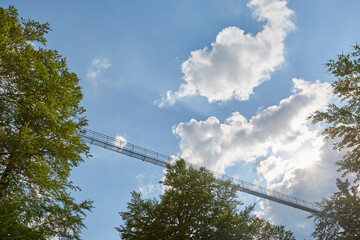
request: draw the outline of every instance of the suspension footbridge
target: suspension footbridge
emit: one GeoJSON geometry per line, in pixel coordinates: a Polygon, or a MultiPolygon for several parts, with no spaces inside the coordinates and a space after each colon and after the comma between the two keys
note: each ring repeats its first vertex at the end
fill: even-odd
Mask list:
{"type": "MultiPolygon", "coordinates": [[[[83,140],[88,143],[119,153],[159,166],[164,167],[174,158],[130,143],[90,130],[85,130],[85,132],[80,134],[83,140]]],[[[231,181],[232,184],[236,184],[240,187],[240,191],[262,198],[305,211],[316,214],[319,212],[314,202],[310,202],[305,200],[263,187],[223,174],[220,174],[213,171],[209,171],[212,172],[218,181],[231,181]]],[[[188,163],[187,164],[188,166],[192,166],[198,169],[198,166],[188,163]]]]}

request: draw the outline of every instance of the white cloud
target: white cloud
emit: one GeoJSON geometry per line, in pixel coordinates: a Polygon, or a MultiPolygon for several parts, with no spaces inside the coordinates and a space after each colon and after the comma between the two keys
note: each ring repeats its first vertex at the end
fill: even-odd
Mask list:
{"type": "Polygon", "coordinates": [[[285,170],[286,170],[289,164],[288,160],[284,160],[283,158],[274,156],[270,156],[265,160],[261,161],[258,167],[257,166],[257,171],[258,173],[263,175],[263,176],[269,184],[270,183],[280,178],[285,174],[285,170]]]}
{"type": "Polygon", "coordinates": [[[121,141],[122,144],[126,144],[127,143],[127,139],[126,141],[125,137],[121,136],[122,135],[117,135],[115,138],[115,144],[120,144],[121,141]]]}
{"type": "Polygon", "coordinates": [[[108,59],[106,58],[101,59],[97,58],[93,60],[91,65],[88,70],[87,74],[87,78],[88,78],[93,81],[94,85],[98,86],[98,82],[97,80],[100,76],[103,70],[104,70],[110,67],[111,65],[108,59]]]}
{"type": "Polygon", "coordinates": [[[121,151],[118,149],[117,148],[118,152],[122,152],[124,148],[125,148],[127,144],[127,140],[125,139],[126,138],[120,135],[117,135],[115,138],[114,142],[113,143],[115,146],[121,149],[121,151]]]}
{"type": "MultiPolygon", "coordinates": [[[[269,188],[310,201],[318,201],[323,197],[327,196],[336,191],[335,179],[341,175],[336,170],[335,161],[341,158],[340,154],[332,149],[333,142],[325,140],[321,135],[321,126],[312,126],[306,118],[316,110],[324,110],[332,97],[330,84],[317,82],[312,83],[299,79],[293,79],[294,86],[292,95],[282,100],[279,104],[263,110],[248,120],[236,111],[222,123],[215,117],[210,117],[203,121],[192,120],[181,123],[174,127],[173,131],[180,139],[181,157],[192,163],[205,166],[215,171],[224,172],[226,167],[232,166],[237,161],[252,162],[256,167],[258,177],[254,181],[261,184],[265,183],[269,188]]],[[[313,229],[312,220],[306,218],[309,213],[273,202],[260,200],[260,210],[258,214],[278,224],[286,225],[299,236],[308,238],[313,229]]]]}
{"type": "Polygon", "coordinates": [[[144,173],[136,176],[136,178],[138,181],[139,186],[139,190],[145,198],[146,197],[154,197],[160,194],[162,190],[162,187],[158,180],[155,180],[159,178],[160,177],[153,175],[149,175],[144,173]]]}
{"type": "Polygon", "coordinates": [[[285,39],[289,30],[294,28],[291,18],[293,11],[287,8],[287,1],[277,0],[251,0],[248,4],[257,20],[266,22],[262,31],[254,35],[236,27],[229,27],[222,30],[217,36],[215,42],[211,44],[212,49],[205,48],[191,52],[190,57],[182,64],[183,80],[185,81],[176,92],[168,91],[165,97],[155,103],[160,107],[169,104],[175,103],[177,99],[193,95],[200,95],[206,97],[209,102],[220,101],[224,101],[234,98],[241,100],[247,100],[252,93],[254,88],[270,78],[270,73],[274,71],[284,60],[283,52],[285,39]]]}
{"type": "MultiPolygon", "coordinates": [[[[333,145],[333,141],[324,141],[320,147],[320,145],[316,148],[317,160],[310,165],[305,167],[294,166],[292,167],[289,166],[285,168],[280,177],[274,181],[271,180],[271,169],[258,168],[258,171],[268,182],[273,183],[269,187],[288,194],[304,199],[314,201],[320,201],[322,197],[326,197],[336,191],[335,179],[341,175],[336,169],[335,162],[343,156],[340,153],[332,149],[333,145]]],[[[302,236],[302,238],[308,238],[314,227],[311,219],[304,219],[311,214],[305,212],[272,202],[262,200],[259,205],[261,210],[259,213],[261,217],[271,218],[274,223],[281,224],[285,224],[298,236],[302,236]]],[[[286,160],[282,158],[272,164],[275,166],[293,164],[299,161],[294,159],[286,160]]],[[[263,166],[269,163],[269,158],[260,163],[261,166],[264,161],[263,166]]],[[[296,152],[300,152],[304,149],[300,149],[296,152]]]]}
{"type": "Polygon", "coordinates": [[[306,118],[314,111],[318,109],[324,109],[328,102],[331,92],[328,83],[310,83],[300,79],[293,79],[293,95],[281,101],[279,105],[269,107],[263,110],[249,120],[244,117],[238,112],[233,113],[223,124],[215,117],[210,117],[204,121],[198,121],[194,119],[178,124],[173,130],[174,134],[180,137],[180,143],[181,157],[194,164],[205,166],[215,171],[224,172],[225,168],[240,160],[247,161],[252,161],[261,156],[268,156],[269,152],[275,154],[282,151],[294,151],[300,147],[305,141],[310,141],[310,145],[314,145],[318,144],[316,140],[319,133],[317,129],[310,130],[306,118]]]}

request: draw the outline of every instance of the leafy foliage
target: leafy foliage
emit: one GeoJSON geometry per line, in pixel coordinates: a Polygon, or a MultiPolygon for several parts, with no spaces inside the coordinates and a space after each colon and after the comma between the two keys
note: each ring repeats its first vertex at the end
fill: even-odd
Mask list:
{"type": "Polygon", "coordinates": [[[318,239],[350,239],[360,239],[360,198],[358,186],[354,186],[350,187],[350,183],[347,181],[343,182],[337,178],[337,185],[340,191],[335,193],[330,199],[323,199],[319,206],[322,210],[319,214],[310,216],[314,217],[315,229],[313,236],[318,239]]]}
{"type": "Polygon", "coordinates": [[[69,72],[64,58],[55,50],[50,50],[35,46],[47,43],[44,35],[50,31],[49,23],[41,24],[35,21],[19,18],[17,10],[11,5],[8,9],[0,8],[0,239],[48,239],[52,237],[63,237],[69,239],[80,239],[80,229],[84,227],[83,220],[86,211],[92,209],[92,202],[87,200],[79,203],[75,202],[69,191],[80,190],[68,180],[72,167],[76,166],[82,161],[81,154],[88,155],[88,148],[78,134],[87,123],[86,119],[82,115],[85,110],[79,105],[83,95],[78,84],[79,80],[76,74],[69,72]]]}
{"type": "Polygon", "coordinates": [[[323,134],[326,138],[335,139],[340,139],[334,146],[335,149],[342,150],[346,149],[347,151],[342,160],[338,161],[339,170],[344,172],[344,176],[349,173],[356,173],[357,177],[356,180],[360,180],[360,45],[355,45],[352,53],[338,55],[337,60],[330,60],[326,65],[329,71],[338,79],[332,83],[333,93],[339,97],[342,102],[341,106],[334,104],[329,104],[328,109],[326,112],[317,111],[313,114],[310,117],[313,123],[322,122],[331,125],[324,130],[323,134]]]}
{"type": "Polygon", "coordinates": [[[290,231],[286,231],[283,226],[276,226],[251,214],[254,206],[250,206],[240,211],[238,207],[243,204],[236,199],[236,192],[239,187],[228,182],[218,182],[212,174],[204,168],[196,169],[192,167],[187,168],[184,160],[180,159],[173,165],[167,165],[167,171],[165,179],[162,183],[165,188],[164,194],[160,195],[160,200],[152,199],[142,199],[140,192],[132,192],[132,198],[128,205],[128,211],[119,213],[124,221],[124,224],[116,228],[120,234],[122,239],[196,239],[225,239],[229,240],[236,239],[295,239],[290,231]]]}
{"type": "MultiPolygon", "coordinates": [[[[323,112],[317,111],[310,117],[313,123],[323,122],[329,125],[322,134],[327,138],[339,140],[334,146],[334,149],[343,150],[347,151],[343,158],[337,162],[338,170],[343,172],[343,177],[350,173],[355,173],[356,178],[354,182],[360,181],[360,87],[360,45],[355,45],[352,53],[346,54],[340,54],[336,60],[330,60],[326,65],[328,70],[338,79],[331,84],[334,95],[340,98],[342,104],[329,104],[327,111],[323,112]]],[[[333,194],[331,198],[325,198],[319,203],[320,213],[311,215],[310,218],[314,218],[315,228],[313,236],[319,239],[360,239],[360,196],[358,186],[351,186],[348,180],[344,181],[337,179],[337,185],[340,191],[333,194]]]]}

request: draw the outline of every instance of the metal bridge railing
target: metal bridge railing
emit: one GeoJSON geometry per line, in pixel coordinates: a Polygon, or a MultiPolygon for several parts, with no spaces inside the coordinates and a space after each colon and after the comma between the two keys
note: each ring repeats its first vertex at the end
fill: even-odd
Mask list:
{"type": "MultiPolygon", "coordinates": [[[[162,167],[166,167],[166,164],[170,163],[173,158],[169,156],[129,143],[91,130],[85,129],[85,133],[81,133],[80,136],[87,142],[101,147],[119,153],[151,163],[162,167]]],[[[208,170],[215,175],[218,181],[231,181],[231,183],[239,186],[241,191],[263,198],[296,208],[315,214],[319,212],[315,203],[308,201],[273,190],[263,187],[223,174],[218,173],[214,171],[208,170]]],[[[198,169],[201,167],[187,162],[187,166],[188,166],[198,169]]]]}

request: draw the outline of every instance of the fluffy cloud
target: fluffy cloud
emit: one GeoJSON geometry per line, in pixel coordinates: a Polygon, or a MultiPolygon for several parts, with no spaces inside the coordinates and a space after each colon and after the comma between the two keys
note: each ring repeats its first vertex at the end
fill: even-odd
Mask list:
{"type": "MultiPolygon", "coordinates": [[[[248,161],[253,161],[261,156],[268,156],[270,152],[274,154],[283,151],[293,151],[299,148],[304,142],[310,142],[310,149],[314,145],[318,144],[316,140],[319,134],[316,129],[310,130],[306,118],[314,111],[318,109],[324,109],[329,100],[330,94],[329,83],[310,83],[300,79],[293,79],[293,95],[281,101],[279,105],[269,107],[248,120],[238,112],[233,113],[223,124],[215,117],[210,117],[204,121],[198,121],[194,119],[178,124],[173,130],[174,134],[180,137],[180,142],[181,156],[191,163],[205,166],[216,171],[223,172],[227,166],[231,166],[234,162],[239,160],[248,161]]],[[[284,169],[287,166],[277,166],[284,169]]],[[[263,168],[267,167],[264,162],[263,168]]]]}
{"type": "MultiPolygon", "coordinates": [[[[333,145],[333,141],[324,141],[312,151],[317,154],[313,156],[309,154],[309,158],[316,158],[311,164],[305,167],[300,166],[296,166],[297,159],[304,149],[298,149],[292,156],[287,159],[283,158],[279,158],[275,162],[273,157],[270,157],[260,163],[258,169],[258,173],[265,178],[268,183],[270,183],[269,187],[296,196],[300,198],[314,201],[318,201],[336,191],[335,179],[341,176],[336,170],[335,162],[343,156],[340,153],[332,150],[333,145]],[[276,169],[283,174],[277,174],[277,179],[273,178],[276,169]]],[[[272,202],[261,200],[259,204],[261,210],[257,213],[261,216],[269,219],[278,224],[285,224],[298,236],[308,239],[310,233],[314,230],[312,220],[304,218],[310,214],[305,212],[272,202]]],[[[308,159],[302,159],[306,161],[308,159]]]]}
{"type": "Polygon", "coordinates": [[[183,80],[186,82],[182,84],[177,92],[168,91],[166,95],[157,104],[161,107],[167,104],[172,104],[178,99],[187,96],[198,94],[207,98],[209,102],[220,101],[224,101],[233,98],[240,100],[247,100],[252,93],[254,88],[259,85],[264,81],[270,78],[270,73],[284,61],[283,52],[285,39],[289,30],[294,28],[291,18],[293,11],[287,8],[287,1],[277,0],[251,0],[248,4],[257,20],[266,22],[262,31],[254,35],[236,27],[229,27],[222,30],[217,36],[215,42],[211,44],[212,49],[205,48],[191,52],[190,57],[182,64],[183,80]]]}
{"type": "MultiPolygon", "coordinates": [[[[333,142],[325,140],[321,135],[321,126],[312,126],[306,118],[315,110],[324,110],[332,97],[331,93],[330,84],[317,82],[312,83],[299,79],[293,79],[293,94],[276,105],[263,110],[248,120],[236,111],[222,123],[215,117],[210,117],[203,121],[192,120],[181,123],[174,127],[173,131],[180,139],[181,157],[192,163],[204,166],[218,172],[224,172],[226,167],[232,166],[238,161],[252,162],[256,167],[258,176],[253,182],[265,184],[272,189],[310,201],[318,201],[322,198],[336,191],[335,180],[340,175],[336,170],[335,161],[341,158],[340,153],[332,150],[333,142]]],[[[299,210],[269,201],[260,200],[259,204],[260,208],[258,214],[276,223],[285,225],[302,238],[308,238],[313,228],[312,221],[305,218],[310,214],[299,210]]]]}
{"type": "Polygon", "coordinates": [[[115,138],[114,142],[113,143],[116,147],[123,148],[127,145],[127,140],[125,139],[126,138],[120,135],[117,135],[115,138]]]}
{"type": "Polygon", "coordinates": [[[93,81],[94,85],[98,85],[97,79],[101,74],[102,71],[110,67],[111,65],[108,59],[107,58],[99,59],[97,58],[93,60],[91,65],[87,73],[87,78],[88,78],[93,81]]]}
{"type": "Polygon", "coordinates": [[[124,139],[126,138],[120,135],[117,135],[115,138],[116,142],[120,142],[118,141],[125,143],[126,145],[127,141],[128,140],[124,139]]]}

